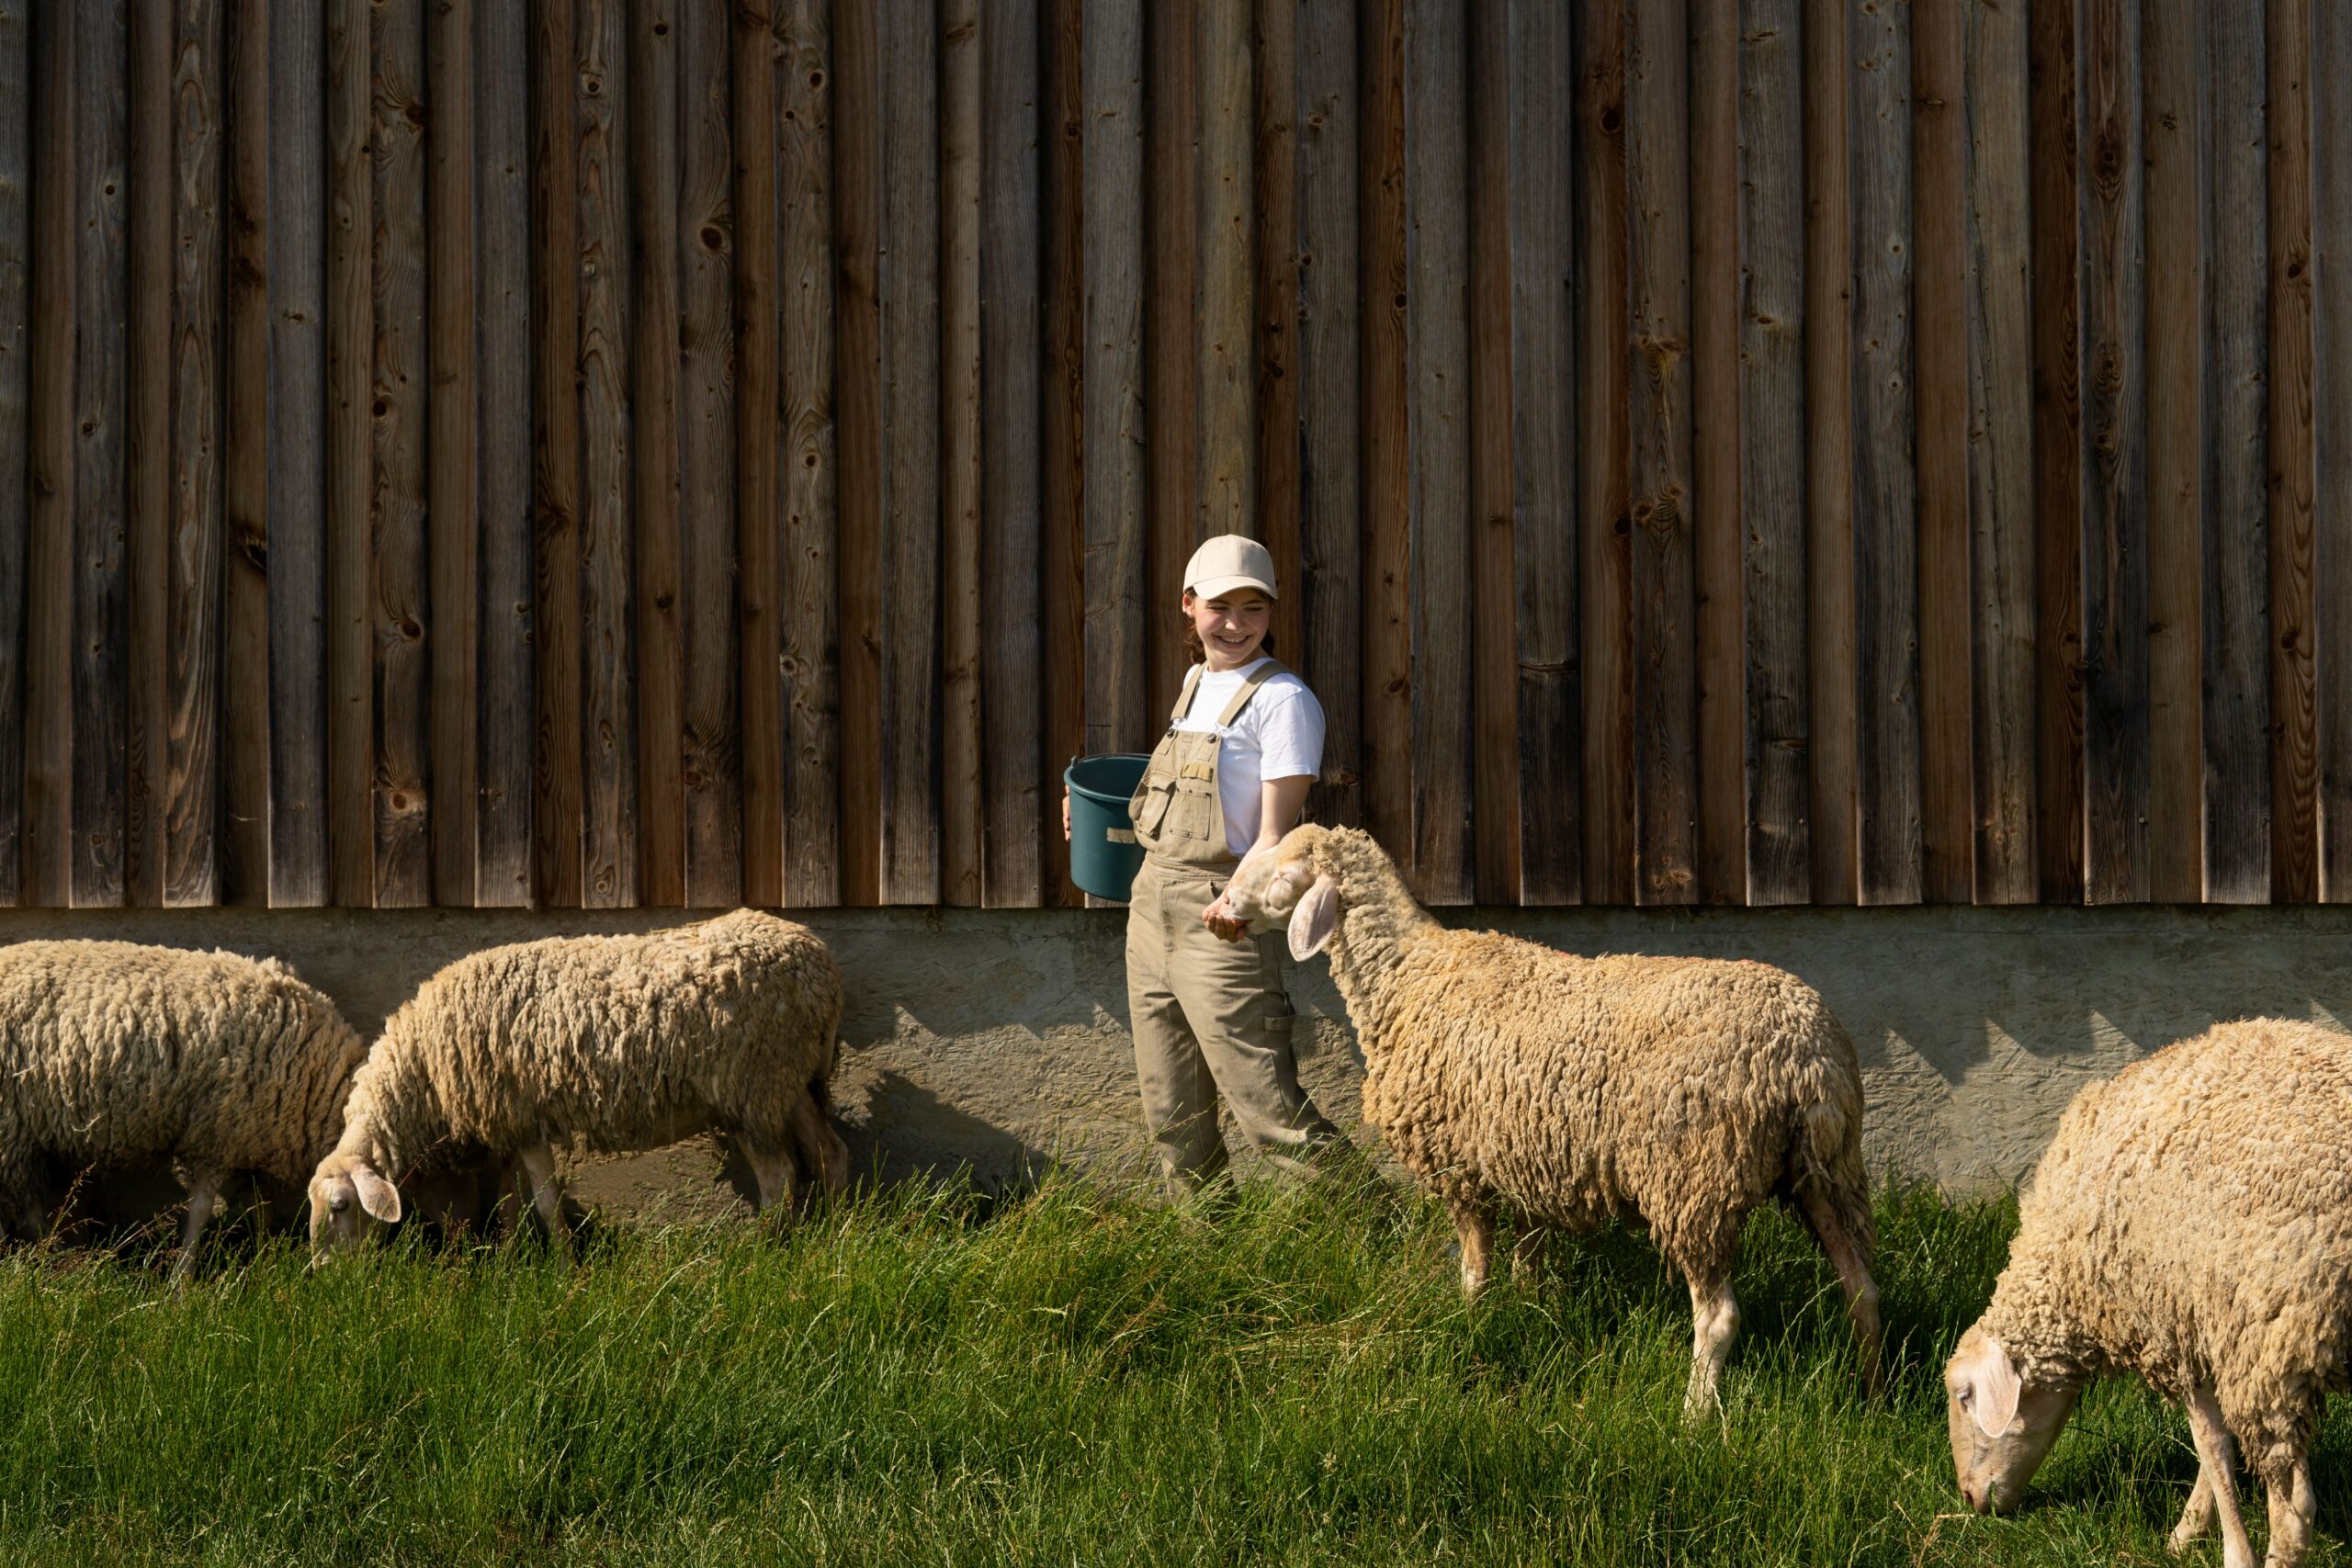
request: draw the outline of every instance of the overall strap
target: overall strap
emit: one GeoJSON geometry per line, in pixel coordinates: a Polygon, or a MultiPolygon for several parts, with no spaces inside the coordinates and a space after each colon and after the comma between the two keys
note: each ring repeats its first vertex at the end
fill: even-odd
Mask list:
{"type": "Polygon", "coordinates": [[[1195,663],[1190,671],[1170,716],[1171,724],[1182,721],[1189,715],[1204,665],[1195,663]]]}
{"type": "Polygon", "coordinates": [[[1278,662],[1269,657],[1250,675],[1216,721],[1220,728],[1229,728],[1261,687],[1272,677],[1286,672],[1278,662]]]}

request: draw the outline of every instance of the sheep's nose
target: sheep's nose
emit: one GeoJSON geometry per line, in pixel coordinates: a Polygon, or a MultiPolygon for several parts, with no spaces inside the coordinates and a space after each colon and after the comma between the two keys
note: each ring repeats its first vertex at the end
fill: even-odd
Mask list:
{"type": "Polygon", "coordinates": [[[1971,1510],[1979,1513],[1985,1512],[1989,1499],[1989,1491],[1969,1484],[1964,1484],[1962,1488],[1964,1497],[1971,1510]]]}

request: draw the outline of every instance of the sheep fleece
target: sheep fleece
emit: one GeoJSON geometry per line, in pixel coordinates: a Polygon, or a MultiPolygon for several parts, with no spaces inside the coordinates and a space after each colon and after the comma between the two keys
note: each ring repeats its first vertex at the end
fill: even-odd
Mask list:
{"type": "Polygon", "coordinates": [[[1532,1217],[1581,1231],[1623,1213],[1640,1216],[1668,1257],[1700,1280],[1728,1276],[1744,1213],[1776,1192],[1808,1187],[1825,1195],[1865,1258],[1874,1249],[1874,1230],[1858,1145],[1864,1103],[1853,1045],[1815,990],[1786,972],[1755,962],[1620,955],[1588,959],[1495,932],[1445,930],[1418,909],[1385,855],[1363,834],[1333,830],[1315,852],[1339,869],[1348,905],[1343,985],[1369,1064],[1363,1111],[1407,1166],[1456,1201],[1501,1195],[1532,1217]]]}
{"type": "Polygon", "coordinates": [[[2194,1383],[2209,1386],[2257,1471],[2303,1452],[2325,1393],[2346,1387],[2346,1346],[2352,1346],[2352,1036],[2298,1021],[2259,1020],[2225,1023],[2146,1057],[2074,1099],[2021,1202],[2019,1229],[1981,1328],[2008,1350],[2027,1382],[2071,1382],[2104,1371],[2133,1372],[2176,1401],[2194,1383]]]}
{"type": "Polygon", "coordinates": [[[637,935],[555,938],[483,950],[444,967],[392,1015],[354,1084],[348,1119],[380,1138],[388,1170],[413,1169],[450,1145],[504,1152],[571,1134],[611,1153],[655,1147],[714,1126],[782,1146],[799,1095],[813,1087],[820,1098],[835,1064],[842,976],[824,943],[805,927],[746,908],[702,923],[637,935]]]}
{"type": "Polygon", "coordinates": [[[220,1174],[258,1170],[299,1188],[336,1138],[345,1095],[366,1051],[329,998],[275,959],[116,942],[32,941],[0,948],[0,1185],[18,1192],[41,1156],[82,1167],[107,1168],[167,1158],[220,1174]]]}

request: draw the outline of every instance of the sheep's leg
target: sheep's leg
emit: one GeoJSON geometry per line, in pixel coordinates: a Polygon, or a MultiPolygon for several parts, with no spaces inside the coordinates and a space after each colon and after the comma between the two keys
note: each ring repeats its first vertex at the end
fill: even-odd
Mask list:
{"type": "Polygon", "coordinates": [[[1487,1283],[1489,1274],[1495,1220],[1492,1205],[1474,1197],[1449,1201],[1447,1206],[1459,1232],[1461,1279],[1465,1298],[1475,1299],[1487,1283]]]}
{"type": "Polygon", "coordinates": [[[2211,1482],[2200,1461],[2198,1476],[2179,1519],[2169,1538],[2169,1550],[2176,1554],[2183,1553],[2211,1528],[2215,1511],[2211,1482]]]}
{"type": "Polygon", "coordinates": [[[1532,1285],[1540,1281],[1547,1271],[1551,1228],[1541,1224],[1522,1219],[1513,1243],[1511,1257],[1511,1272],[1514,1282],[1532,1285]]]}
{"type": "Polygon", "coordinates": [[[171,1281],[175,1288],[184,1287],[194,1273],[198,1245],[218,1204],[222,1179],[218,1173],[204,1172],[194,1175],[189,1183],[187,1211],[183,1225],[180,1249],[171,1273],[171,1281]]]}
{"type": "Polygon", "coordinates": [[[2299,1455],[2290,1463],[2277,1466],[2266,1474],[2269,1528],[2266,1568],[2297,1568],[2309,1549],[2316,1509],[2307,1456],[2299,1455]]]}
{"type": "Polygon", "coordinates": [[[755,1145],[751,1140],[738,1136],[736,1143],[755,1179],[758,1190],[758,1210],[763,1215],[792,1213],[797,1195],[797,1172],[794,1157],[785,1150],[770,1145],[755,1145]]]}
{"type": "Polygon", "coordinates": [[[1801,1201],[1807,1221],[1839,1277],[1857,1341],[1865,1391],[1873,1396],[1880,1391],[1882,1369],[1882,1330],[1878,1291],[1857,1245],[1829,1201],[1820,1193],[1808,1191],[1801,1201]]]}
{"type": "Polygon", "coordinates": [[[839,1197],[848,1185],[849,1156],[845,1143],[819,1101],[813,1089],[804,1089],[793,1110],[791,1128],[805,1170],[814,1174],[829,1195],[839,1197]]]}
{"type": "Polygon", "coordinates": [[[1684,1404],[1685,1421],[1694,1423],[1720,1406],[1719,1379],[1737,1328],[1738,1314],[1736,1299],[1727,1280],[1705,1281],[1693,1278],[1688,1283],[1693,1309],[1693,1365],[1684,1404]]]}
{"type": "Polygon", "coordinates": [[[563,1216],[562,1196],[551,1147],[544,1143],[522,1148],[518,1154],[531,1190],[531,1200],[545,1226],[550,1244],[570,1250],[571,1234],[563,1216]]]}
{"type": "Polygon", "coordinates": [[[2225,1568],[2255,1568],[2256,1561],[2236,1501],[2230,1438],[2211,1391],[2199,1385],[2190,1389],[2185,1403],[2204,1479],[2219,1519],[2223,1539],[2225,1568]]]}

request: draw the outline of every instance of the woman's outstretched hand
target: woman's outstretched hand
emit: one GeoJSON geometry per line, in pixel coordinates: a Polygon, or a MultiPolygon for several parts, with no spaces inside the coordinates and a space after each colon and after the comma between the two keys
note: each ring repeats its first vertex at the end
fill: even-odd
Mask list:
{"type": "Polygon", "coordinates": [[[1061,824],[1065,840],[1069,841],[1071,836],[1070,822],[1070,801],[1067,788],[1063,794],[1061,803],[1061,824]]]}
{"type": "Polygon", "coordinates": [[[1220,895],[1203,913],[1203,921],[1214,934],[1227,942],[1238,942],[1248,934],[1246,923],[1229,914],[1224,896],[1220,895]]]}

